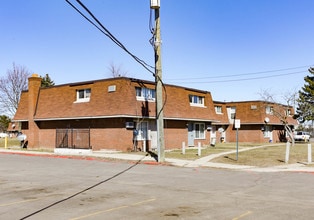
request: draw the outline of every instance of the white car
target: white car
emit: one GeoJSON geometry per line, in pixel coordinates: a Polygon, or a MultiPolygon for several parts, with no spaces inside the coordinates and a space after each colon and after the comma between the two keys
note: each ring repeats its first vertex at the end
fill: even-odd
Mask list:
{"type": "Polygon", "coordinates": [[[309,132],[300,131],[296,131],[295,133],[294,131],[294,140],[296,141],[300,141],[309,142],[310,138],[310,136],[309,132]]]}
{"type": "Polygon", "coordinates": [[[0,133],[0,138],[3,138],[8,137],[8,134],[4,133],[0,133]]]}

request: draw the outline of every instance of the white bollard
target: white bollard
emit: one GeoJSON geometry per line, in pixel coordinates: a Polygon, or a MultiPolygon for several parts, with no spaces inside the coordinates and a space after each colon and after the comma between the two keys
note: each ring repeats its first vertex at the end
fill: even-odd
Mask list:
{"type": "Polygon", "coordinates": [[[311,144],[308,144],[308,163],[311,164],[312,162],[312,151],[311,146],[312,148],[311,144]]]}
{"type": "Polygon", "coordinates": [[[201,156],[201,144],[202,143],[198,142],[198,156],[201,156]]]}
{"type": "Polygon", "coordinates": [[[286,152],[285,159],[285,163],[288,163],[289,161],[290,146],[290,142],[287,142],[286,145],[286,152]]]}
{"type": "Polygon", "coordinates": [[[185,142],[182,142],[182,154],[185,154],[185,142]]]}
{"type": "Polygon", "coordinates": [[[146,152],[146,140],[144,140],[143,143],[143,152],[146,152]]]}

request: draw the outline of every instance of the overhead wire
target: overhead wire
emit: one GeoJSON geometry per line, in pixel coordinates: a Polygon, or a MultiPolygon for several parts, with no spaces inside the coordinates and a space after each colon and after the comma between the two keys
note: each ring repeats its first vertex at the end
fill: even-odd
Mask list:
{"type": "MultiPolygon", "coordinates": [[[[193,84],[196,83],[200,84],[207,83],[223,83],[228,82],[245,81],[261,79],[276,77],[288,75],[291,75],[306,72],[304,71],[297,71],[299,72],[286,73],[282,74],[278,74],[270,76],[264,76],[258,77],[246,78],[236,79],[224,80],[208,81],[190,81],[185,83],[193,84]]],[[[180,83],[184,83],[186,82],[182,82],[180,83]]]]}
{"type": "Polygon", "coordinates": [[[85,15],[73,4],[68,0],[64,0],[74,9],[84,18],[100,31],[104,34],[118,46],[131,56],[134,60],[144,67],[146,70],[154,75],[156,74],[150,69],[154,69],[154,67],[148,64],[143,60],[139,58],[132,53],[115,37],[110,32],[94,15],[80,0],[76,0],[77,3],[93,18],[94,22],[85,15]],[[98,25],[95,24],[95,22],[97,23],[98,25]]]}
{"type": "MultiPolygon", "coordinates": [[[[94,15],[80,0],[76,0],[77,3],[92,17],[95,22],[94,22],[90,19],[84,14],[73,4],[68,0],[65,1],[74,9],[84,18],[95,27],[111,40],[118,46],[131,56],[134,60],[143,66],[148,72],[152,73],[155,78],[155,80],[159,80],[160,81],[165,92],[165,99],[162,107],[160,111],[161,112],[156,113],[156,117],[160,117],[159,116],[164,108],[167,99],[167,95],[165,86],[160,76],[156,76],[155,72],[154,72],[150,69],[155,69],[156,67],[151,66],[141,59],[140,59],[132,53],[115,37],[110,32],[94,15]],[[94,23],[96,22],[97,24],[94,23]]],[[[154,41],[155,43],[155,29],[152,25],[152,10],[150,10],[150,14],[149,27],[150,31],[153,35],[151,39],[150,40],[151,45],[155,48],[154,41]]]]}
{"type": "MultiPolygon", "coordinates": [[[[235,77],[251,75],[258,75],[267,73],[280,72],[284,71],[297,69],[304,68],[308,68],[308,67],[313,65],[313,64],[311,65],[301,66],[288,68],[278,69],[274,70],[262,71],[246,73],[239,74],[223,75],[210,76],[198,77],[181,78],[175,79],[176,78],[170,79],[167,80],[189,80],[206,79],[223,78],[235,77]]],[[[299,71],[301,72],[296,72],[294,73],[299,73],[304,71],[299,71]]],[[[286,75],[290,75],[290,72],[289,74],[286,75]]],[[[268,76],[271,77],[273,76],[268,76]]],[[[283,73],[282,75],[284,75],[283,73]]]]}

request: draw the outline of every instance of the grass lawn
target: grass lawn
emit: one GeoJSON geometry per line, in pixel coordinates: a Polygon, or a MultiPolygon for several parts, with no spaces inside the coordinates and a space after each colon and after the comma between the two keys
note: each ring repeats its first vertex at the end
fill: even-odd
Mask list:
{"type": "MultiPolygon", "coordinates": [[[[166,151],[165,156],[166,154],[166,158],[173,158],[189,160],[194,160],[200,158],[198,155],[198,151],[197,147],[192,147],[194,148],[187,147],[185,151],[185,154],[182,154],[182,149],[173,150],[169,151],[166,151]]],[[[201,155],[202,157],[214,154],[236,150],[236,143],[219,143],[214,146],[207,146],[202,148],[201,155]]],[[[262,144],[252,143],[239,143],[239,150],[261,145],[262,144]]]]}
{"type": "MultiPolygon", "coordinates": [[[[166,150],[165,153],[165,157],[168,158],[172,158],[186,160],[192,160],[199,159],[198,152],[198,148],[196,147],[186,147],[185,154],[182,154],[182,149],[166,150]]],[[[223,152],[231,151],[236,149],[236,147],[235,143],[217,143],[215,147],[209,146],[203,146],[201,153],[202,157],[223,152]]],[[[256,146],[260,145],[261,144],[247,143],[242,143],[241,146],[239,144],[239,149],[256,146]]],[[[143,155],[147,154],[144,152],[139,151],[135,152],[127,152],[130,153],[143,155]]],[[[156,153],[157,155],[157,152],[153,152],[156,153]]]]}
{"type": "MultiPolygon", "coordinates": [[[[239,152],[238,156],[238,160],[236,162],[236,155],[235,153],[219,157],[212,160],[212,162],[224,163],[233,164],[254,166],[261,167],[265,167],[281,165],[285,164],[286,150],[286,144],[280,144],[282,145],[268,146],[262,148],[250,150],[249,151],[239,152]]],[[[308,159],[308,143],[298,143],[294,146],[290,148],[289,160],[288,162],[289,164],[298,163],[307,163],[308,159]]],[[[312,143],[312,158],[314,158],[313,145],[312,143]]],[[[308,165],[311,166],[313,165],[308,165]]]]}
{"type": "MultiPolygon", "coordinates": [[[[10,148],[16,147],[20,147],[20,141],[16,138],[8,138],[7,141],[8,139],[7,147],[10,148]]],[[[0,138],[0,148],[4,148],[5,146],[5,138],[0,138]]]]}
{"type": "MultiPolygon", "coordinates": [[[[286,143],[270,144],[242,143],[239,143],[238,161],[236,158],[236,153],[227,154],[211,160],[211,162],[253,166],[264,167],[272,166],[281,165],[285,164],[286,148],[286,143]],[[261,148],[255,149],[251,149],[250,148],[263,145],[266,146],[261,148]],[[249,149],[251,150],[240,152],[241,149],[249,149]]],[[[307,163],[308,159],[308,143],[296,143],[294,147],[290,147],[289,163],[307,163]]],[[[213,147],[209,146],[201,150],[201,157],[209,155],[236,150],[236,143],[220,143],[213,147]]],[[[181,149],[168,152],[166,152],[166,158],[173,158],[193,160],[200,158],[197,154],[198,150],[194,148],[192,149],[186,148],[186,154],[183,155],[181,149]]],[[[314,149],[312,149],[312,158],[314,158],[314,149]]]]}
{"type": "MultiPolygon", "coordinates": [[[[285,165],[286,147],[286,143],[239,143],[238,146],[239,150],[238,155],[238,160],[236,160],[236,153],[232,153],[221,156],[213,159],[211,162],[224,163],[229,164],[244,165],[261,167],[265,167],[281,165],[285,165]],[[248,149],[250,150],[240,152],[241,149],[248,149]],[[254,149],[257,146],[265,146],[260,148],[254,149]]],[[[209,155],[221,153],[225,152],[236,151],[236,143],[219,143],[214,146],[209,146],[203,147],[201,153],[201,157],[198,156],[198,151],[197,147],[192,147],[194,148],[187,147],[184,154],[182,154],[182,149],[169,150],[165,152],[165,158],[171,158],[187,160],[195,160],[209,155]]],[[[308,143],[296,143],[294,147],[290,146],[289,164],[296,163],[302,163],[307,164],[308,158],[308,143]]],[[[314,155],[313,142],[312,145],[312,161],[314,161],[314,155]]],[[[144,156],[145,152],[132,152],[138,154],[143,154],[144,156]]],[[[307,166],[314,166],[314,164],[310,164],[307,166]]]]}

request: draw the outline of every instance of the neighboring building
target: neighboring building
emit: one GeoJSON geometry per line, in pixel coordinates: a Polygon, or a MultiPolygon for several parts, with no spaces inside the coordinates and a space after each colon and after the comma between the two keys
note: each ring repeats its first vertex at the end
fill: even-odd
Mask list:
{"type": "MultiPolygon", "coordinates": [[[[92,150],[111,149],[127,151],[128,150],[148,150],[157,148],[157,136],[155,114],[155,83],[153,82],[123,77],[53,86],[46,88],[40,88],[41,78],[34,74],[29,80],[29,89],[22,92],[20,102],[14,119],[14,123],[20,123],[21,129],[28,137],[28,147],[50,149],[62,147],[75,148],[91,148],[92,150]]],[[[209,144],[211,131],[207,130],[215,120],[214,106],[210,92],[169,85],[165,85],[164,97],[164,135],[166,149],[177,148],[181,147],[183,141],[188,146],[196,146],[199,141],[202,145],[209,144]]]]}
{"type": "MultiPolygon", "coordinates": [[[[45,149],[64,148],[86,148],[95,151],[105,149],[120,150],[124,151],[139,150],[147,151],[157,148],[156,110],[155,99],[155,82],[123,77],[52,86],[47,88],[41,88],[41,78],[34,74],[29,79],[28,90],[22,92],[20,102],[13,121],[20,130],[27,135],[28,147],[45,149]]],[[[288,107],[274,103],[268,103],[261,101],[233,102],[223,102],[213,101],[210,92],[171,85],[165,85],[164,98],[164,136],[166,149],[180,148],[184,141],[186,146],[209,145],[220,141],[235,142],[236,132],[234,125],[234,119],[241,119],[241,127],[239,131],[239,142],[276,142],[282,140],[284,130],[280,120],[271,113],[276,106],[288,107]]],[[[291,116],[294,110],[289,107],[288,119],[290,126],[297,125],[291,116]]]]}
{"type": "Polygon", "coordinates": [[[234,123],[236,119],[240,119],[240,127],[238,130],[238,142],[254,142],[258,143],[269,142],[277,142],[286,141],[286,135],[282,121],[282,120],[286,120],[287,124],[293,129],[298,123],[293,117],[294,113],[294,109],[290,106],[270,102],[262,101],[224,102],[218,102],[214,101],[215,106],[221,106],[222,112],[218,113],[221,119],[219,123],[214,122],[213,124],[216,130],[221,130],[225,141],[232,142],[236,142],[236,130],[234,123]]]}

